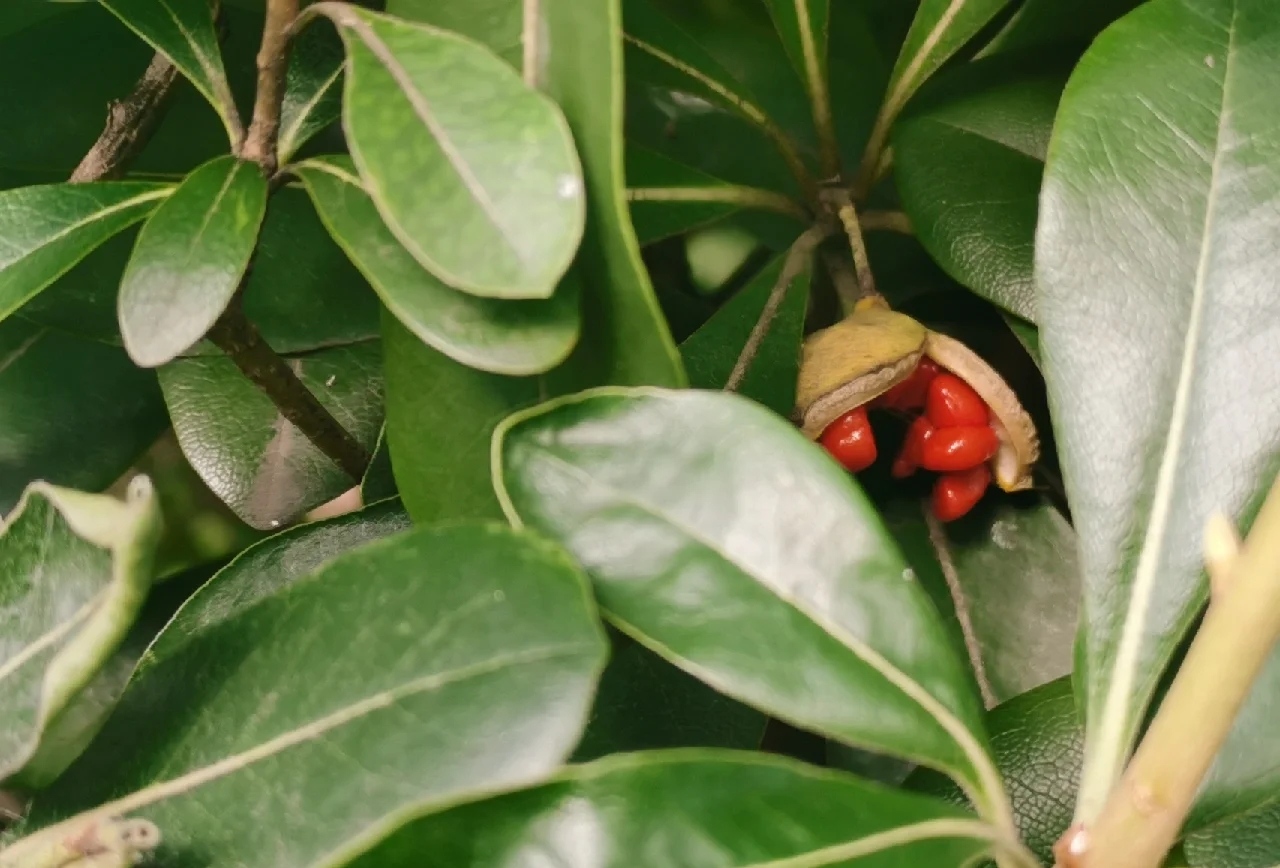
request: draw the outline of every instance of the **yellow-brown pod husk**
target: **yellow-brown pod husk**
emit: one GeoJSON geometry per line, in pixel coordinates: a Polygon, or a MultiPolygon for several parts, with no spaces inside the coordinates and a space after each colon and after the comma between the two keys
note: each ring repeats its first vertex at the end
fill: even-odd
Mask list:
{"type": "Polygon", "coordinates": [[[868,299],[860,302],[852,313],[842,321],[809,336],[803,346],[797,390],[796,419],[803,433],[811,439],[817,439],[828,425],[846,413],[885,392],[909,376],[923,356],[927,333],[925,327],[911,317],[892,311],[881,301],[868,299]]]}
{"type": "Polygon", "coordinates": [[[967,382],[989,407],[994,418],[992,426],[1001,440],[1001,447],[990,463],[996,484],[1004,491],[1011,492],[1029,489],[1033,485],[1032,468],[1039,457],[1038,434],[1032,421],[1012,389],[987,362],[962,343],[946,335],[929,331],[924,354],[940,366],[967,382]]]}

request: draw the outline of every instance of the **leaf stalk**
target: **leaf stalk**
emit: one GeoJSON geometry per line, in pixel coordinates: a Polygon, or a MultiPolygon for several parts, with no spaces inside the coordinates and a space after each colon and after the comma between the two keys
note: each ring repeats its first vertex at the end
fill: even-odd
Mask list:
{"type": "Polygon", "coordinates": [[[1232,561],[1218,596],[1214,597],[1184,661],[1147,732],[1099,816],[1069,854],[1072,860],[1060,864],[1090,868],[1157,868],[1175,842],[1199,788],[1257,678],[1280,637],[1280,481],[1276,479],[1239,554],[1232,561]]]}

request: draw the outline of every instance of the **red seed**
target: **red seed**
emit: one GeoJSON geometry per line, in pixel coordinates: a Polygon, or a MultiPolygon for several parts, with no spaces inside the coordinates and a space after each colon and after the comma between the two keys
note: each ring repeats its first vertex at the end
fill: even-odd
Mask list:
{"type": "Polygon", "coordinates": [[[859,472],[871,466],[876,458],[877,452],[873,434],[864,407],[858,407],[831,423],[821,436],[821,444],[838,462],[851,472],[859,472]]]}
{"type": "Polygon", "coordinates": [[[926,399],[926,412],[932,423],[938,428],[984,426],[988,425],[989,418],[987,405],[973,388],[957,376],[944,372],[935,377],[929,384],[926,399]]]}
{"type": "Polygon", "coordinates": [[[991,480],[991,471],[987,465],[983,464],[968,470],[944,474],[936,480],[932,493],[932,511],[939,520],[945,522],[953,521],[968,513],[981,499],[991,480]]]}
{"type": "Polygon", "coordinates": [[[890,409],[909,410],[923,407],[931,381],[940,373],[941,369],[930,359],[924,357],[906,379],[870,402],[871,406],[890,409]]]}
{"type": "Polygon", "coordinates": [[[902,447],[891,468],[891,473],[894,478],[904,478],[912,475],[919,466],[921,451],[924,444],[932,435],[935,430],[929,419],[922,415],[917,417],[910,425],[904,438],[902,447]]]}
{"type": "Polygon", "coordinates": [[[994,456],[999,447],[999,439],[991,427],[960,427],[937,428],[921,448],[919,464],[927,470],[942,472],[966,470],[982,464],[994,456]]]}

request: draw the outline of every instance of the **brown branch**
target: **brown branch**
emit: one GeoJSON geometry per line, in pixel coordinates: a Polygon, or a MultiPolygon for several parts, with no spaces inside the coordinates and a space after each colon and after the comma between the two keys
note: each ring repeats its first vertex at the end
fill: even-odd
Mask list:
{"type": "Polygon", "coordinates": [[[242,158],[259,164],[267,177],[273,176],[277,168],[277,143],[291,41],[290,28],[299,13],[299,0],[268,0],[261,44],[256,60],[258,72],[257,85],[252,121],[241,152],[242,158]]]}
{"type": "Polygon", "coordinates": [[[109,103],[106,125],[98,139],[69,178],[72,184],[120,178],[129,164],[145,146],[161,120],[179,77],[178,69],[161,53],[156,53],[131,93],[123,99],[109,103]]]}
{"type": "Polygon", "coordinates": [[[816,224],[808,229],[791,246],[777,280],[724,386],[724,391],[736,391],[742,384],[778,312],[791,284],[802,272],[816,248],[830,232],[826,224],[816,224]]]}
{"type": "Polygon", "coordinates": [[[353,479],[359,481],[370,460],[370,454],[331,414],[291,369],[286,361],[275,353],[265,341],[256,327],[245,315],[238,294],[205,336],[232,360],[243,374],[269,398],[286,420],[292,423],[303,435],[353,479]]]}

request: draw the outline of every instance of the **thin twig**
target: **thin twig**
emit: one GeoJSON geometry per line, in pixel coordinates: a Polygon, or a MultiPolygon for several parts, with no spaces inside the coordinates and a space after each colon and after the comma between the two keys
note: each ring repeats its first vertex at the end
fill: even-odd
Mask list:
{"type": "Polygon", "coordinates": [[[914,227],[909,217],[904,212],[896,211],[865,211],[858,215],[859,223],[864,231],[872,231],[883,230],[908,235],[914,235],[914,227]]]}
{"type": "Polygon", "coordinates": [[[843,188],[829,188],[825,193],[836,207],[836,213],[844,229],[848,239],[860,290],[863,297],[873,297],[878,295],[858,215],[848,191],[843,188]]]}
{"type": "Polygon", "coordinates": [[[300,0],[268,0],[260,48],[256,60],[258,77],[252,121],[241,152],[242,158],[259,164],[267,177],[273,176],[277,168],[277,143],[291,41],[290,28],[298,14],[300,0]]]}
{"type": "Polygon", "coordinates": [[[286,420],[292,423],[303,435],[353,479],[359,481],[370,460],[369,453],[331,414],[297,376],[287,363],[268,346],[256,327],[245,315],[238,294],[205,336],[228,356],[244,375],[269,398],[286,420]]]}
{"type": "Polygon", "coordinates": [[[794,242],[789,250],[778,278],[724,386],[725,391],[735,391],[740,387],[776,316],[791,284],[803,271],[816,248],[830,232],[826,224],[816,224],[808,229],[794,242]]]}
{"type": "Polygon", "coordinates": [[[967,598],[950,551],[949,541],[943,526],[928,507],[922,509],[930,543],[936,555],[951,597],[969,660],[985,707],[989,710],[999,703],[987,673],[980,642],[973,624],[967,598]]]}
{"type": "Polygon", "coordinates": [[[178,70],[162,53],[156,53],[129,95],[109,104],[106,124],[98,139],[70,176],[70,183],[80,183],[120,178],[128,164],[146,145],[162,117],[179,78],[178,70]]]}
{"type": "Polygon", "coordinates": [[[782,194],[772,191],[745,186],[731,185],[718,185],[701,187],[640,187],[627,189],[628,201],[641,202],[659,201],[725,204],[771,211],[793,217],[807,223],[811,218],[807,210],[798,202],[782,194]]]}

